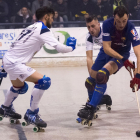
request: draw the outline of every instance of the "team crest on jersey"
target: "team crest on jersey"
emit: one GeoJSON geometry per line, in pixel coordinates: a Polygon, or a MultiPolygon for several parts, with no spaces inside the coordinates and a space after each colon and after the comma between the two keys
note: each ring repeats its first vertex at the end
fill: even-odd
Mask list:
{"type": "Polygon", "coordinates": [[[131,32],[133,35],[134,36],[138,36],[136,29],[132,29],[131,32]]]}
{"type": "Polygon", "coordinates": [[[123,37],[120,39],[124,42],[127,40],[125,39],[127,38],[123,37]]]}
{"type": "Polygon", "coordinates": [[[95,43],[99,43],[99,40],[97,39],[94,40],[95,43]]]}

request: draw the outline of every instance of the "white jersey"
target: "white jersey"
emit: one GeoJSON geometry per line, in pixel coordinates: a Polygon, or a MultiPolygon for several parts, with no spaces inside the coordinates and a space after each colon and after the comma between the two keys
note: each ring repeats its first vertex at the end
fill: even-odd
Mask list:
{"type": "Polygon", "coordinates": [[[93,50],[93,47],[95,44],[101,47],[102,47],[103,43],[102,42],[102,35],[103,33],[101,28],[100,27],[100,32],[98,37],[94,37],[89,33],[87,34],[86,41],[86,51],[93,50]]]}
{"type": "Polygon", "coordinates": [[[44,23],[39,21],[29,26],[23,30],[16,40],[11,46],[10,48],[6,53],[4,57],[6,57],[10,62],[15,63],[23,63],[25,64],[31,61],[32,57],[40,50],[45,43],[46,43],[51,46],[55,48],[58,52],[65,53],[70,52],[72,51],[72,47],[69,47],[62,44],[54,37],[52,33],[47,26],[44,25],[44,23]]]}

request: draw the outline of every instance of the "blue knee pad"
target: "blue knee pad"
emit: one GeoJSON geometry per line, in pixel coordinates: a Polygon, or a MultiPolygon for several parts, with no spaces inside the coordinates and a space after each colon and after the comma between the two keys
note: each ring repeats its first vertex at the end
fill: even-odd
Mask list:
{"type": "Polygon", "coordinates": [[[38,89],[45,90],[46,90],[50,87],[51,83],[51,79],[49,77],[45,77],[45,74],[44,77],[42,79],[38,80],[38,85],[37,83],[34,87],[38,89]]]}
{"type": "Polygon", "coordinates": [[[11,89],[10,87],[10,91],[15,92],[13,93],[24,94],[28,91],[28,85],[25,81],[24,83],[24,86],[19,89],[20,90],[15,90],[12,85],[11,89]]]}

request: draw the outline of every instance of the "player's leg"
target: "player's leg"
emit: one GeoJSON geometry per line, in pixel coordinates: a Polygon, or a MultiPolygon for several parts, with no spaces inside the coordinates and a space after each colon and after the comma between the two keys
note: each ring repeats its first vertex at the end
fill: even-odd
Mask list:
{"type": "Polygon", "coordinates": [[[101,50],[98,55],[96,59],[94,64],[93,65],[91,69],[91,73],[90,77],[88,77],[85,83],[85,85],[88,91],[89,101],[90,101],[93,95],[94,89],[96,85],[96,77],[98,70],[99,70],[105,65],[106,61],[105,58],[106,60],[105,55],[105,53],[101,50]]]}
{"type": "Polygon", "coordinates": [[[111,61],[109,61],[102,69],[97,72],[96,79],[96,84],[97,82],[92,98],[90,102],[86,104],[86,107],[78,112],[78,116],[81,118],[88,119],[88,120],[92,120],[93,116],[93,113],[102,98],[104,93],[106,90],[107,86],[107,82],[109,78],[109,74],[110,75],[116,71],[118,70],[118,66],[115,62],[111,61]]]}
{"type": "Polygon", "coordinates": [[[36,71],[37,72],[35,72],[25,80],[27,81],[34,82],[35,84],[35,85],[32,92],[31,96],[30,105],[30,109],[27,109],[26,114],[25,112],[24,118],[25,120],[28,124],[33,123],[38,126],[41,127],[45,127],[47,126],[46,122],[45,122],[41,119],[40,118],[38,114],[39,110],[39,109],[38,105],[40,101],[42,96],[43,96],[43,94],[45,91],[46,90],[50,87],[51,83],[51,79],[48,77],[46,77],[36,71]]]}
{"type": "Polygon", "coordinates": [[[27,83],[21,82],[18,78],[17,80],[13,80],[11,81],[13,85],[7,92],[5,99],[5,101],[3,105],[1,105],[0,112],[1,115],[10,117],[16,119],[21,119],[21,115],[15,112],[12,107],[13,105],[12,106],[13,101],[17,98],[19,94],[23,94],[27,92],[28,88],[28,87],[27,83]]]}

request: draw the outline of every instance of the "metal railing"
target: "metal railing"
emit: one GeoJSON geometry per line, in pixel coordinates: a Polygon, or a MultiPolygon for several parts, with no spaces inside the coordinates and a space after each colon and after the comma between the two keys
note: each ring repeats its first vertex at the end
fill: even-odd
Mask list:
{"type": "MultiPolygon", "coordinates": [[[[66,22],[53,22],[52,27],[60,27],[60,25],[63,25],[63,27],[86,27],[86,25],[85,21],[70,21],[66,22]]],[[[24,28],[34,23],[0,23],[0,29],[11,29],[20,28],[24,28]]],[[[136,26],[140,26],[140,20],[129,20],[136,26]]],[[[104,21],[99,21],[102,22],[104,21]]]]}

